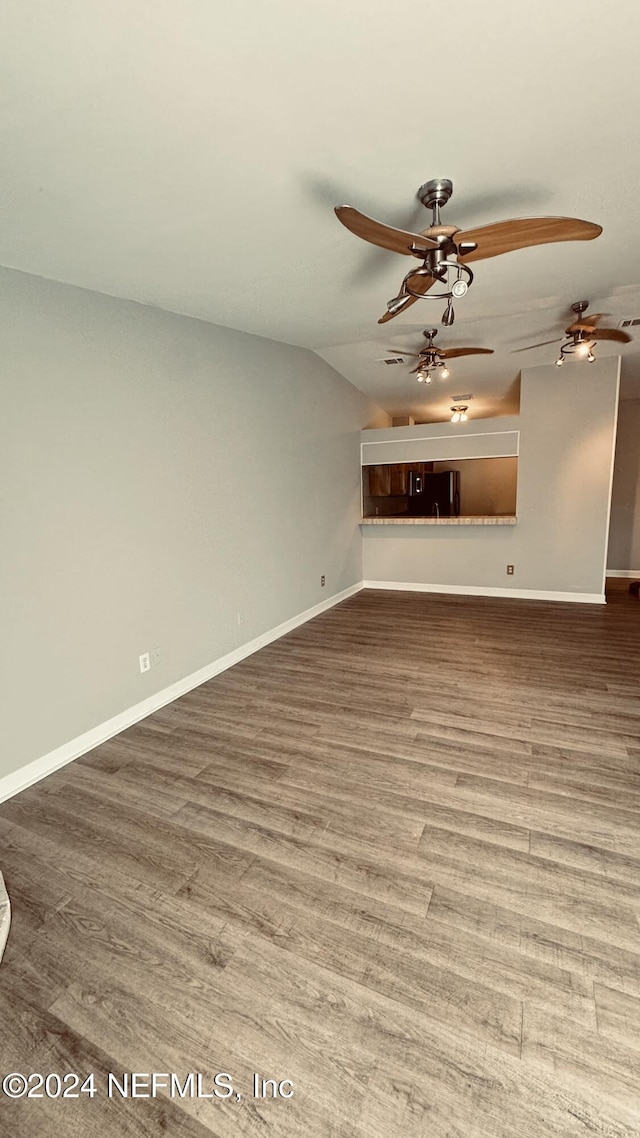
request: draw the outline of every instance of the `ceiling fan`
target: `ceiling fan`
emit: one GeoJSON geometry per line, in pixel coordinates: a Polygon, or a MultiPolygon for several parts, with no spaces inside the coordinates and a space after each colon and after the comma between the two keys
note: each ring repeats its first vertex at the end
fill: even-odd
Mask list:
{"type": "Polygon", "coordinates": [[[445,361],[450,359],[464,356],[482,354],[494,354],[492,349],[470,347],[450,348],[444,348],[436,347],[433,342],[437,334],[437,329],[433,328],[422,331],[428,343],[418,352],[407,352],[402,349],[388,349],[391,351],[414,357],[419,361],[417,367],[413,368],[410,374],[416,374],[419,382],[430,383],[432,378],[431,372],[438,372],[439,378],[446,380],[451,375],[445,361]]]}
{"type": "Polygon", "coordinates": [[[432,210],[432,225],[416,234],[400,230],[368,217],[353,207],[345,205],[335,207],[335,213],[343,225],[360,238],[391,251],[412,256],[423,263],[419,267],[410,269],[403,280],[399,293],[387,303],[387,310],[377,323],[386,323],[428,293],[436,283],[445,289],[432,295],[448,301],[441,321],[446,327],[454,323],[452,300],[463,297],[473,281],[473,271],[467,266],[470,261],[489,258],[521,248],[552,242],[595,239],[603,230],[600,225],[572,218],[544,217],[507,220],[465,231],[453,225],[441,225],[440,210],[449,200],[454,189],[450,179],[431,179],[419,188],[417,196],[425,207],[432,210]]]}
{"type": "Polygon", "coordinates": [[[556,365],[561,367],[566,358],[574,356],[579,359],[585,359],[589,362],[595,362],[593,349],[598,341],[605,340],[627,343],[633,338],[621,329],[597,328],[598,323],[607,314],[595,313],[588,316],[584,315],[589,303],[587,300],[572,303],[571,308],[578,318],[565,329],[565,336],[518,349],[513,354],[554,343],[561,343],[556,365]]]}

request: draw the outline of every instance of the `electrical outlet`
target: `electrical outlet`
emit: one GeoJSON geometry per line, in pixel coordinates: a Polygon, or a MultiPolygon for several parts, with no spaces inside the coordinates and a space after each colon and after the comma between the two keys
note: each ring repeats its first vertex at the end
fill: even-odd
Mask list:
{"type": "Polygon", "coordinates": [[[321,578],[321,587],[324,587],[326,583],[326,579],[325,575],[322,575],[321,578]]]}
{"type": "Polygon", "coordinates": [[[140,672],[144,673],[150,670],[151,665],[149,652],[145,652],[139,656],[139,662],[140,672]]]}
{"type": "Polygon", "coordinates": [[[238,610],[237,615],[237,622],[239,626],[240,626],[244,625],[245,621],[245,616],[244,612],[238,610]]]}
{"type": "Polygon", "coordinates": [[[514,565],[512,564],[508,564],[507,567],[507,575],[514,575],[514,565]]]}
{"type": "Polygon", "coordinates": [[[150,650],[149,656],[150,660],[150,666],[153,667],[158,665],[161,663],[162,659],[161,649],[159,647],[155,647],[150,650]]]}

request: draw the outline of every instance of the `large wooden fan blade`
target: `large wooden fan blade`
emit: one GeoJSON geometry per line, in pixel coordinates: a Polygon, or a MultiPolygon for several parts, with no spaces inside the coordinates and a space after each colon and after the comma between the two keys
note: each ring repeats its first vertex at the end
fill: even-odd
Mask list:
{"type": "Polygon", "coordinates": [[[522,248],[560,241],[591,240],[597,237],[602,231],[602,227],[596,224],[572,218],[541,217],[509,220],[458,233],[455,238],[456,246],[463,242],[473,242],[478,246],[475,250],[458,258],[464,263],[481,259],[486,259],[522,248]]]}
{"type": "Polygon", "coordinates": [[[558,338],[543,342],[527,346],[520,349],[516,349],[512,351],[512,354],[515,354],[519,352],[528,351],[539,347],[561,342],[564,337],[558,337],[558,338]]]}
{"type": "Polygon", "coordinates": [[[386,225],[368,217],[352,207],[344,205],[335,207],[336,215],[343,225],[356,235],[363,239],[380,247],[402,254],[412,255],[412,245],[426,251],[437,247],[437,242],[425,236],[404,231],[386,225]]]}
{"type": "Polygon", "coordinates": [[[419,358],[420,354],[421,353],[409,352],[402,349],[385,349],[389,352],[396,356],[404,356],[416,358],[419,358]]]}
{"type": "MultiPolygon", "coordinates": [[[[420,276],[411,277],[411,285],[414,290],[424,296],[434,284],[437,283],[435,278],[424,275],[420,276]]],[[[387,311],[378,321],[379,325],[385,323],[392,319],[401,312],[403,312],[420,297],[408,295],[407,301],[399,311],[392,313],[387,311]]]]}
{"type": "Polygon", "coordinates": [[[632,338],[629,334],[621,330],[613,329],[596,329],[592,338],[597,341],[604,340],[617,341],[615,342],[626,343],[631,342],[632,338]]]}
{"type": "Polygon", "coordinates": [[[591,315],[586,315],[572,323],[566,330],[568,334],[575,331],[585,331],[589,332],[594,330],[599,320],[608,315],[605,313],[595,313],[591,315]]]}
{"type": "Polygon", "coordinates": [[[439,354],[443,357],[448,359],[465,356],[479,354],[493,354],[493,350],[480,348],[462,347],[463,348],[442,349],[444,348],[439,349],[439,354]]]}

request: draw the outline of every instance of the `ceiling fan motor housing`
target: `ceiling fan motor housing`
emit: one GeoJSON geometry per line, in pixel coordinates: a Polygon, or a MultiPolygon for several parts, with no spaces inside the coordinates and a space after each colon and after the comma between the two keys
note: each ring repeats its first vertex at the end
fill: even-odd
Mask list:
{"type": "Polygon", "coordinates": [[[584,311],[585,312],[589,305],[589,301],[584,300],[582,301],[576,302],[571,305],[571,310],[575,313],[580,317],[584,311]]]}
{"type": "Polygon", "coordinates": [[[453,191],[453,185],[451,180],[447,179],[430,179],[420,187],[417,195],[419,199],[426,208],[440,207],[446,204],[451,198],[453,191]]]}

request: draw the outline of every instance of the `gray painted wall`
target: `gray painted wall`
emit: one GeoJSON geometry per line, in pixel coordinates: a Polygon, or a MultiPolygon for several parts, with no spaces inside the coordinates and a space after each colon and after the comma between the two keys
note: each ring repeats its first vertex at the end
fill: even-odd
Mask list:
{"type": "Polygon", "coordinates": [[[0,317],[4,377],[0,448],[2,498],[0,578],[2,691],[3,701],[0,777],[63,744],[361,579],[360,494],[360,428],[390,420],[317,356],[308,351],[20,273],[2,270],[0,317]],[[159,645],[164,661],[145,676],[138,672],[138,654],[159,645]],[[238,627],[237,611],[245,613],[245,625],[238,627]]]}
{"type": "Polygon", "coordinates": [[[616,572],[628,572],[640,578],[640,399],[621,401],[618,424],[612,497],[608,568],[616,572]]]}
{"type": "MultiPolygon", "coordinates": [[[[613,453],[619,380],[619,359],[615,357],[587,365],[569,363],[560,371],[554,365],[522,371],[521,412],[517,420],[480,420],[464,424],[465,434],[520,428],[517,501],[518,525],[506,527],[367,526],[363,527],[364,575],[367,581],[487,588],[505,588],[602,596],[603,591],[613,453]],[[506,564],[515,564],[515,576],[506,576],[506,564]]],[[[432,431],[440,436],[457,429],[451,424],[435,424],[428,428],[400,428],[397,433],[406,439],[432,431]]],[[[391,438],[390,431],[363,432],[363,441],[391,438]]]]}

